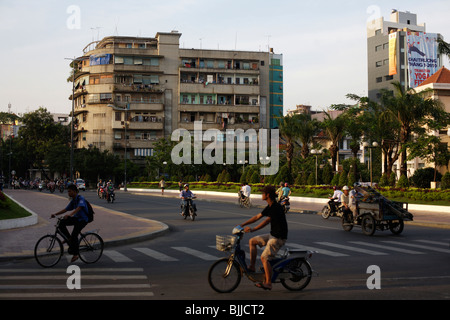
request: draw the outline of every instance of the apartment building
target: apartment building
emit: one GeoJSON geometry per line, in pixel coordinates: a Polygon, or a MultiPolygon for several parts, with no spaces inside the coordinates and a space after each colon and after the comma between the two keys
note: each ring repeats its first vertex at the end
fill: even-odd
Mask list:
{"type": "Polygon", "coordinates": [[[78,65],[75,75],[74,90],[74,104],[76,148],[95,146],[101,150],[109,150],[122,156],[126,155],[131,160],[141,162],[148,156],[152,156],[154,143],[160,138],[169,138],[175,129],[182,128],[193,131],[195,121],[202,121],[202,130],[215,129],[223,130],[230,129],[268,128],[274,124],[273,119],[282,109],[282,56],[269,52],[185,49],[179,47],[180,33],[173,31],[169,33],[157,33],[154,38],[112,36],[89,44],[83,49],[83,56],[77,59],[78,65]],[[272,87],[276,82],[277,90],[272,87]],[[277,69],[275,77],[273,69],[277,69]]]}
{"type": "MultiPolygon", "coordinates": [[[[416,87],[417,84],[410,85],[410,72],[411,65],[408,61],[408,54],[410,54],[410,49],[408,45],[407,38],[411,33],[420,34],[426,34],[426,24],[417,24],[417,15],[409,12],[401,12],[396,10],[392,10],[390,21],[386,21],[383,17],[367,22],[367,50],[368,72],[368,96],[371,100],[378,101],[381,95],[379,90],[384,89],[392,90],[392,82],[400,82],[405,88],[410,87],[416,87]]],[[[437,65],[434,69],[436,72],[441,66],[441,60],[439,55],[437,55],[437,65]]],[[[422,72],[426,75],[424,79],[432,75],[428,72],[422,72]]],[[[427,69],[425,65],[422,69],[427,69]]]]}

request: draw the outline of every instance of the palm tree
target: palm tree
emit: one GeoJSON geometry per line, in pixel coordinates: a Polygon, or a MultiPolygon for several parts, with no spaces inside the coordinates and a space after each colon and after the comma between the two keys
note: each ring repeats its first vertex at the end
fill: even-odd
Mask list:
{"type": "Polygon", "coordinates": [[[325,112],[326,119],[321,123],[321,126],[324,130],[327,136],[331,141],[331,146],[329,147],[330,155],[331,153],[333,172],[337,171],[336,170],[337,156],[339,149],[339,143],[342,138],[344,134],[344,130],[346,127],[346,119],[342,114],[334,118],[327,112],[325,112]]]}
{"type": "Polygon", "coordinates": [[[396,120],[400,127],[399,137],[399,141],[401,149],[401,159],[400,176],[404,175],[407,176],[407,143],[411,138],[413,132],[420,132],[425,126],[434,127],[433,122],[440,121],[448,122],[448,115],[443,108],[440,101],[426,98],[429,90],[417,92],[413,89],[405,89],[400,82],[394,82],[394,95],[390,94],[386,91],[383,92],[381,100],[386,109],[386,115],[392,119],[396,120]]]}
{"type": "Polygon", "coordinates": [[[302,158],[305,159],[309,156],[309,146],[312,144],[314,136],[316,136],[319,130],[319,123],[316,119],[312,119],[310,114],[297,114],[293,116],[298,124],[297,125],[298,133],[297,135],[302,145],[301,154],[302,158]]]}
{"type": "Polygon", "coordinates": [[[446,55],[450,60],[450,44],[444,41],[443,39],[439,38],[437,39],[438,45],[438,52],[441,54],[446,55]]]}
{"type": "Polygon", "coordinates": [[[295,140],[298,136],[299,132],[299,122],[298,117],[294,116],[280,116],[276,117],[279,127],[278,127],[281,137],[285,142],[286,159],[287,161],[290,180],[292,180],[292,163],[294,156],[294,144],[295,140]]]}

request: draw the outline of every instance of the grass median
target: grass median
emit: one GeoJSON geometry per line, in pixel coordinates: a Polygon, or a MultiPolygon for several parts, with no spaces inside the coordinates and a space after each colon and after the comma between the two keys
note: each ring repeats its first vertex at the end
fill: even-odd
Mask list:
{"type": "Polygon", "coordinates": [[[25,209],[12,200],[10,198],[0,191],[0,220],[13,219],[22,218],[30,216],[32,214],[25,209]]]}

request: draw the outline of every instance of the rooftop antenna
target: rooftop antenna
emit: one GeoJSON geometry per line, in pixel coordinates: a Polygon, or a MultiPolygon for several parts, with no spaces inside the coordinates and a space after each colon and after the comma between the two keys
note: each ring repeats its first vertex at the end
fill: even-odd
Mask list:
{"type": "Polygon", "coordinates": [[[11,103],[8,103],[8,113],[11,113],[11,103]]]}
{"type": "Polygon", "coordinates": [[[204,38],[199,38],[200,42],[200,49],[202,49],[202,39],[204,38]]]}
{"type": "MultiPolygon", "coordinates": [[[[97,42],[99,39],[99,29],[103,27],[98,27],[92,28],[92,27],[89,29],[93,30],[97,30],[97,42]]],[[[94,32],[93,35],[92,41],[95,41],[94,36],[94,32]]]]}
{"type": "Polygon", "coordinates": [[[118,27],[119,19],[118,17],[116,24],[115,22],[115,28],[114,35],[117,36],[119,35],[118,31],[118,27]]]}
{"type": "Polygon", "coordinates": [[[270,41],[271,35],[266,35],[267,39],[268,39],[267,42],[268,52],[270,52],[270,41]]]}

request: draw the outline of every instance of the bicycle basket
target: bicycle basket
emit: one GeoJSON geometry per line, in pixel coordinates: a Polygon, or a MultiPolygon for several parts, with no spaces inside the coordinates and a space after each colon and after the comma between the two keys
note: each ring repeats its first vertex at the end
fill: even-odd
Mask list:
{"type": "Polygon", "coordinates": [[[216,249],[220,251],[230,251],[232,248],[235,242],[236,238],[235,236],[228,235],[224,236],[216,235],[216,249]]]}

